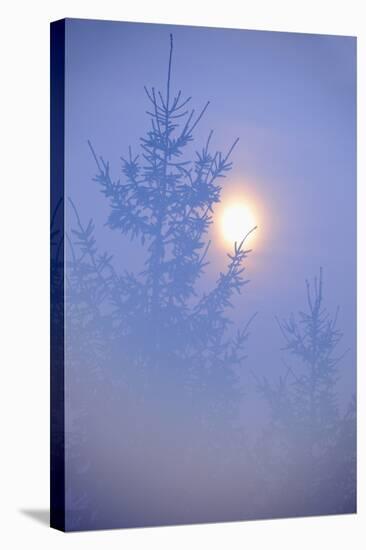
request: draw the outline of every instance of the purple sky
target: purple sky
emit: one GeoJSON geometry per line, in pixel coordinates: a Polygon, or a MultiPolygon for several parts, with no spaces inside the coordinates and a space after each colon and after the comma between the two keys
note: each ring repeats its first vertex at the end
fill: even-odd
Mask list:
{"type": "MultiPolygon", "coordinates": [[[[251,281],[238,301],[233,314],[236,322],[244,324],[253,312],[259,311],[248,346],[250,368],[274,378],[282,371],[280,347],[284,344],[273,316],[284,316],[305,306],[304,278],[316,275],[321,265],[324,270],[326,303],[332,311],[340,305],[339,326],[345,332],[340,351],[350,348],[342,364],[341,394],[348,398],[354,387],[355,379],[356,171],[356,39],[348,37],[124,23],[68,20],[66,31],[66,94],[66,172],[69,191],[83,219],[95,218],[99,248],[113,252],[117,266],[125,267],[122,259],[128,255],[128,268],[139,266],[142,252],[119,235],[104,227],[109,208],[92,179],[96,169],[87,146],[87,139],[91,140],[96,150],[111,162],[112,175],[120,177],[120,156],[125,154],[130,143],[138,153],[138,141],[148,127],[147,106],[143,85],[161,87],[165,85],[170,31],[174,36],[172,86],[187,96],[192,95],[192,104],[198,111],[209,99],[211,104],[196,132],[195,146],[201,147],[210,130],[214,129],[213,146],[226,150],[237,136],[241,138],[232,157],[234,166],[225,183],[255,197],[266,216],[261,221],[257,242],[247,266],[251,281]]],[[[225,262],[225,252],[214,241],[203,287],[213,283],[225,262]]]]}

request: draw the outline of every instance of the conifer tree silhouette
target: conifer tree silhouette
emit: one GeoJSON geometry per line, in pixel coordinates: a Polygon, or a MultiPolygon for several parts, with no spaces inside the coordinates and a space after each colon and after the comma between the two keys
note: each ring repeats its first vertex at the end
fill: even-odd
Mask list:
{"type": "Polygon", "coordinates": [[[105,253],[99,254],[94,233],[95,227],[92,219],[84,226],[71,197],[66,202],[72,224],[70,232],[65,234],[66,247],[65,292],[65,330],[65,360],[68,384],[65,399],[68,420],[66,444],[67,463],[70,481],[68,485],[66,495],[67,509],[72,511],[69,515],[68,521],[70,528],[77,529],[82,525],[93,521],[100,513],[100,506],[92,491],[101,490],[102,482],[96,474],[96,462],[94,454],[90,450],[90,445],[98,436],[93,427],[97,421],[102,406],[107,418],[107,409],[104,396],[108,391],[109,403],[115,398],[106,384],[108,374],[106,370],[111,358],[111,345],[110,338],[112,322],[108,306],[111,284],[115,276],[111,256],[105,253]],[[95,479],[94,484],[89,483],[91,478],[95,479]]]}
{"type": "Polygon", "coordinates": [[[246,235],[228,256],[227,270],[219,275],[216,286],[202,296],[198,295],[197,284],[207,265],[207,254],[210,244],[207,240],[207,233],[212,220],[214,205],[220,201],[221,181],[233,166],[230,157],[238,139],[232,145],[226,153],[211,151],[212,130],[203,147],[197,151],[195,159],[191,160],[184,155],[186,148],[193,140],[194,131],[208,108],[209,101],[196,116],[194,109],[189,109],[191,97],[183,98],[181,90],[173,94],[171,80],[172,70],[173,38],[171,34],[166,88],[164,92],[144,87],[150,106],[147,112],[150,119],[150,127],[140,143],[141,155],[134,155],[130,146],[127,158],[122,158],[122,179],[112,180],[109,163],[95,153],[93,146],[88,142],[98,169],[95,179],[109,203],[111,209],[106,225],[140,244],[146,252],[145,269],[137,274],[126,271],[113,282],[111,293],[114,307],[115,333],[121,341],[121,348],[128,358],[124,363],[138,371],[142,369],[151,386],[161,377],[174,386],[190,388],[191,394],[216,390],[216,397],[210,401],[216,411],[231,410],[238,394],[237,381],[232,367],[242,362],[248,325],[238,332],[233,340],[226,335],[230,323],[227,312],[235,292],[240,292],[245,283],[243,262],[249,251],[244,248],[246,235]]]}
{"type": "MultiPolygon", "coordinates": [[[[307,453],[312,454],[320,451],[333,437],[334,432],[337,428],[339,420],[335,388],[338,376],[337,366],[341,357],[336,355],[336,347],[343,335],[336,326],[338,314],[338,310],[333,318],[323,306],[323,278],[321,269],[318,277],[313,280],[313,289],[308,281],[306,281],[306,291],[308,310],[300,312],[297,321],[294,314],[287,320],[278,323],[286,343],[284,350],[301,363],[297,369],[290,367],[288,374],[291,380],[291,395],[289,405],[293,413],[282,420],[294,423],[291,427],[294,433],[302,442],[307,453]]],[[[280,409],[275,415],[281,415],[280,409]]]]}
{"type": "Polygon", "coordinates": [[[339,375],[338,366],[345,353],[338,354],[336,349],[343,335],[337,327],[338,309],[333,317],[324,306],[322,268],[318,276],[314,278],[313,285],[306,281],[307,310],[299,312],[298,316],[291,315],[289,319],[278,322],[285,344],[283,349],[289,356],[285,374],[281,376],[277,384],[272,384],[265,378],[256,377],[259,391],[267,402],[271,413],[271,426],[267,439],[267,460],[272,461],[272,468],[277,470],[275,477],[282,486],[291,480],[291,491],[296,502],[291,502],[292,513],[314,513],[331,512],[330,506],[336,512],[348,508],[351,512],[355,498],[355,440],[352,427],[355,420],[354,407],[350,406],[346,414],[342,416],[337,397],[336,385],[339,375]],[[343,485],[343,496],[335,489],[343,485]],[[349,436],[345,438],[345,427],[349,436]]]}

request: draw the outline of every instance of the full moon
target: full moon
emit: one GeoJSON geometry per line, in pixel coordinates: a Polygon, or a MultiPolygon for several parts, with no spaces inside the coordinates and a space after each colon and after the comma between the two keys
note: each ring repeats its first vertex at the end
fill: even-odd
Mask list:
{"type": "MultiPolygon", "coordinates": [[[[222,236],[226,244],[233,246],[235,242],[240,243],[248,234],[252,230],[256,227],[257,223],[256,218],[253,211],[248,204],[242,203],[235,203],[224,207],[221,217],[221,228],[222,236]]],[[[249,238],[252,238],[253,233],[250,234],[249,238]]]]}

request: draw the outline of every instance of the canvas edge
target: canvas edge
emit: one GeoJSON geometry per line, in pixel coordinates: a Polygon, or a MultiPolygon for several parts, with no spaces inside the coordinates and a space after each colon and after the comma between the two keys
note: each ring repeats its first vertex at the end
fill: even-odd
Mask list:
{"type": "MultiPolygon", "coordinates": [[[[55,270],[51,268],[50,289],[51,302],[50,307],[50,334],[51,338],[50,353],[50,410],[51,414],[50,429],[50,460],[51,464],[50,473],[50,526],[61,531],[65,531],[65,446],[64,359],[64,213],[64,156],[65,152],[64,141],[65,106],[65,20],[60,20],[50,24],[50,199],[50,206],[51,232],[56,232],[60,239],[58,244],[60,261],[57,271],[58,284],[56,284],[55,270]]],[[[52,262],[52,247],[50,261],[52,262]]]]}

